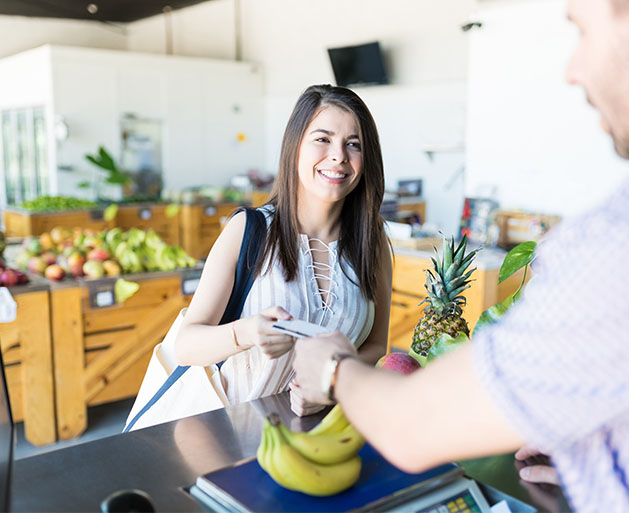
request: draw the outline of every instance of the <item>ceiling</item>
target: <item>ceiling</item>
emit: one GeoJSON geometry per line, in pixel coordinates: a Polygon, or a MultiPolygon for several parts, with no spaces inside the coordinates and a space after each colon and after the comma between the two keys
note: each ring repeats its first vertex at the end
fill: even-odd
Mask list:
{"type": "MultiPolygon", "coordinates": [[[[0,0],[0,15],[17,15],[33,17],[44,17],[92,20],[107,22],[130,22],[162,13],[165,6],[169,6],[173,10],[200,3],[205,0],[0,0]],[[88,9],[89,5],[98,7],[96,12],[91,13],[88,9]]],[[[92,11],[96,10],[91,6],[92,11]]]]}

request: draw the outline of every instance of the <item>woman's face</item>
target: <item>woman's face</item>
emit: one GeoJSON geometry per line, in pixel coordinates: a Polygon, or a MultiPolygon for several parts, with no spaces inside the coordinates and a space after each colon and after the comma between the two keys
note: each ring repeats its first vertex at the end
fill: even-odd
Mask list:
{"type": "Polygon", "coordinates": [[[334,106],[326,106],[317,112],[306,129],[300,145],[298,158],[299,198],[315,197],[326,202],[333,203],[343,200],[358,184],[362,176],[363,162],[358,124],[351,113],[334,106]]]}

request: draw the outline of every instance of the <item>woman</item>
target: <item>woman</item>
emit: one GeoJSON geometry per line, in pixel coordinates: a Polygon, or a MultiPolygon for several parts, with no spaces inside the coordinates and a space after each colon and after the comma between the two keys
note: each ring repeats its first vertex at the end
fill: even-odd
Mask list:
{"type": "Polygon", "coordinates": [[[273,329],[271,324],[278,319],[299,319],[341,331],[359,348],[358,353],[363,360],[373,364],[386,351],[391,291],[391,258],[379,211],[384,193],[383,165],[378,135],[372,116],[360,98],[349,89],[322,85],[309,87],[298,100],[285,130],[277,179],[268,204],[260,208],[267,220],[267,240],[257,267],[255,281],[245,302],[241,320],[218,326],[233,287],[235,269],[245,225],[245,212],[235,214],[211,249],[201,279],[176,342],[176,353],[180,365],[205,365],[224,361],[221,372],[227,396],[232,404],[286,391],[290,385],[292,409],[299,415],[314,413],[322,406],[309,404],[302,398],[297,383],[291,383],[294,339],[273,329]]]}

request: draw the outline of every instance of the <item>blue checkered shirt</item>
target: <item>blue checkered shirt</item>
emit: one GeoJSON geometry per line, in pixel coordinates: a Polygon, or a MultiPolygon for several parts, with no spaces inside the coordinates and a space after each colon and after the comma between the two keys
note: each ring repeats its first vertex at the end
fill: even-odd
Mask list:
{"type": "Polygon", "coordinates": [[[480,332],[473,342],[475,362],[482,382],[518,431],[530,444],[551,455],[565,494],[574,510],[580,513],[629,513],[629,181],[626,181],[604,205],[579,218],[557,226],[539,246],[533,267],[534,276],[521,299],[499,324],[480,332]]]}

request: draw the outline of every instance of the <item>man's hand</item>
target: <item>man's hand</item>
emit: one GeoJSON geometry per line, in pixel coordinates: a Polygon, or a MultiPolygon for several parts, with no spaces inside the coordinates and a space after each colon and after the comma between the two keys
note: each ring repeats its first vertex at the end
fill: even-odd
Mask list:
{"type": "Polygon", "coordinates": [[[551,466],[548,457],[537,450],[526,446],[519,449],[515,454],[515,459],[522,463],[518,464],[520,478],[525,481],[533,483],[545,483],[555,485],[559,485],[558,477],[555,468],[551,466]]]}
{"type": "Polygon", "coordinates": [[[313,403],[306,400],[303,396],[302,390],[298,383],[293,379],[290,384],[290,397],[291,409],[297,416],[301,417],[314,414],[322,410],[326,406],[325,404],[313,403]]]}
{"type": "Polygon", "coordinates": [[[325,364],[330,361],[335,353],[349,353],[356,354],[356,350],[345,335],[337,331],[332,333],[310,338],[297,339],[295,346],[295,359],[293,364],[296,374],[295,378],[300,387],[303,400],[313,403],[325,404],[330,403],[322,390],[322,375],[325,364]]]}

